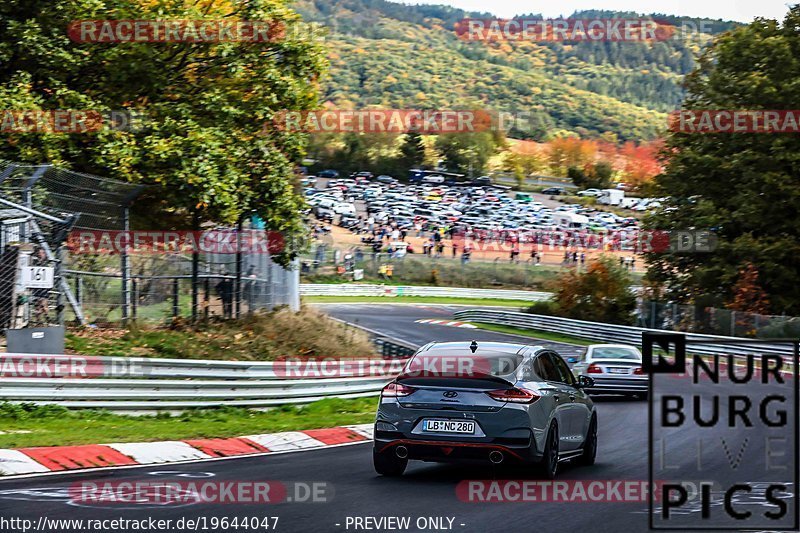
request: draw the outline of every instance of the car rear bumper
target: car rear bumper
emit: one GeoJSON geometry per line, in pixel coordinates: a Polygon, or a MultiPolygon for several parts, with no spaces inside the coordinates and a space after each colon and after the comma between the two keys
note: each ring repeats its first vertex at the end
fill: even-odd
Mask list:
{"type": "Polygon", "coordinates": [[[592,376],[594,380],[594,385],[586,390],[589,393],[595,394],[600,393],[642,393],[648,391],[648,382],[647,378],[638,378],[622,377],[616,378],[605,377],[601,378],[592,376]]]}
{"type": "Polygon", "coordinates": [[[536,445],[532,438],[524,445],[508,443],[504,444],[495,439],[495,442],[469,442],[449,440],[418,438],[388,438],[375,432],[375,450],[380,453],[388,453],[395,454],[400,446],[406,449],[408,458],[420,461],[443,462],[462,462],[491,463],[490,454],[497,452],[502,454],[502,463],[538,463],[542,458],[542,453],[536,450],[536,445]]]}

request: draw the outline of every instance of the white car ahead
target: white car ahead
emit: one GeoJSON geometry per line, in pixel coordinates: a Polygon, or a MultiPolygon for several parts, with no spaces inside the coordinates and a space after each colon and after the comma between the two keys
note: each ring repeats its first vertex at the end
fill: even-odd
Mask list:
{"type": "Polygon", "coordinates": [[[648,379],[642,368],[642,354],[636,347],[622,344],[595,344],[587,346],[584,352],[576,358],[572,371],[577,376],[583,375],[593,378],[595,384],[586,391],[592,393],[631,395],[640,398],[646,398],[648,391],[648,379]]]}

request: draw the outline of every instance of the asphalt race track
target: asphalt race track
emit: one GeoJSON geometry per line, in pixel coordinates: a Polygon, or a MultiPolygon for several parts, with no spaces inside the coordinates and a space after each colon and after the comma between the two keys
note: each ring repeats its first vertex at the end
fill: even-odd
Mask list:
{"type": "Polygon", "coordinates": [[[434,324],[416,323],[420,319],[451,319],[454,311],[466,309],[462,306],[434,305],[407,305],[373,304],[356,305],[348,304],[315,304],[333,317],[371,329],[396,338],[402,339],[417,346],[421,346],[432,341],[498,341],[537,344],[553,348],[564,356],[576,353],[578,349],[573,345],[547,341],[537,341],[531,338],[476,329],[457,328],[434,324]]]}
{"type": "MultiPolygon", "coordinates": [[[[402,478],[379,478],[372,469],[370,444],[358,444],[320,450],[236,459],[29,478],[0,482],[0,517],[23,517],[37,521],[40,515],[52,520],[61,518],[112,519],[116,518],[191,519],[218,517],[279,517],[275,532],[397,531],[390,527],[354,527],[353,517],[411,517],[411,526],[404,531],[451,531],[486,532],[502,530],[526,532],[629,532],[648,531],[648,501],[567,503],[563,502],[467,502],[460,500],[455,489],[461,480],[541,480],[535,470],[512,466],[490,467],[443,465],[412,462],[402,478]],[[151,503],[118,505],[70,502],[69,487],[77,481],[107,482],[156,480],[279,481],[285,485],[325,483],[326,501],[313,503],[243,504],[199,503],[164,505],[151,503]],[[418,528],[415,521],[428,517],[445,518],[440,528],[430,521],[418,528]]],[[[599,422],[599,447],[596,465],[587,468],[565,464],[557,480],[648,480],[648,429],[647,402],[608,397],[596,400],[599,422]]],[[[449,310],[427,306],[325,306],[333,315],[420,344],[432,339],[479,340],[508,340],[510,336],[413,322],[421,318],[447,317],[449,310]]],[[[791,481],[793,470],[765,475],[761,463],[767,451],[759,433],[754,433],[743,450],[741,441],[713,428],[707,434],[709,452],[704,456],[703,475],[714,480],[791,481]],[[731,454],[712,450],[714,439],[725,437],[731,454]]],[[[685,460],[674,467],[672,479],[698,479],[685,456],[692,454],[696,435],[683,429],[671,430],[666,463],[685,460]]],[[[689,393],[689,380],[670,377],[661,385],[678,393],[689,393]]],[[[739,503],[760,516],[765,507],[756,500],[737,499],[739,503]]],[[[212,529],[208,521],[206,531],[243,531],[239,529],[212,529]]],[[[686,516],[699,513],[699,505],[694,505],[686,516]]],[[[797,420],[797,413],[790,411],[789,420],[797,420]]],[[[719,513],[720,506],[715,503],[711,510],[719,513]]],[[[55,533],[70,530],[46,529],[55,533]]],[[[778,385],[768,386],[773,393],[778,385]]]]}

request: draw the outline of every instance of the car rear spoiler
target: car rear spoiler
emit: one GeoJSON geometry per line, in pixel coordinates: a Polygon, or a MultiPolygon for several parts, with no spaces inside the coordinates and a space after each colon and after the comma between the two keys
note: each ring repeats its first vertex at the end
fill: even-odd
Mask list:
{"type": "Polygon", "coordinates": [[[457,388],[484,388],[488,390],[499,388],[513,388],[516,380],[514,374],[503,376],[497,376],[489,374],[477,374],[470,376],[448,376],[401,374],[396,379],[397,382],[412,386],[437,386],[457,388]]]}

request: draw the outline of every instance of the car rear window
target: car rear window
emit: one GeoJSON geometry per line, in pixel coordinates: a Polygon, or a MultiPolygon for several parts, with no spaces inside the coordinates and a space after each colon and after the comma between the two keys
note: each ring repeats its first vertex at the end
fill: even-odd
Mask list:
{"type": "Polygon", "coordinates": [[[637,349],[619,346],[620,347],[598,347],[593,349],[592,354],[592,359],[601,359],[605,358],[610,359],[620,359],[641,360],[641,356],[637,349]]]}
{"type": "Polygon", "coordinates": [[[514,353],[498,352],[469,353],[453,352],[423,352],[416,355],[408,364],[403,373],[406,376],[431,377],[449,377],[472,378],[484,376],[491,376],[500,377],[514,373],[522,362],[523,356],[514,353]]]}

